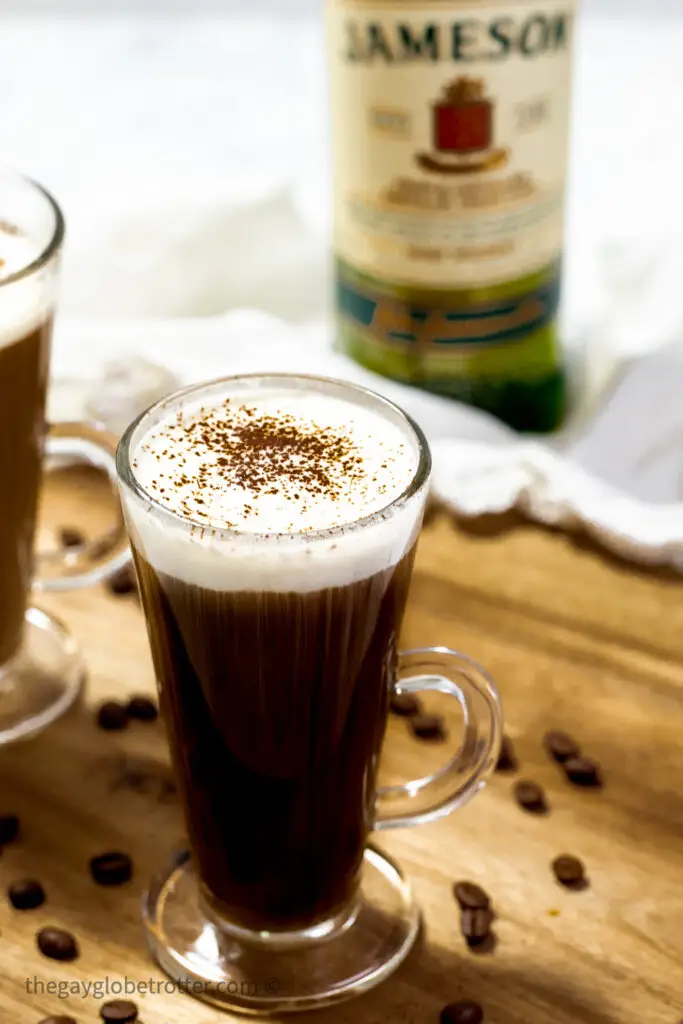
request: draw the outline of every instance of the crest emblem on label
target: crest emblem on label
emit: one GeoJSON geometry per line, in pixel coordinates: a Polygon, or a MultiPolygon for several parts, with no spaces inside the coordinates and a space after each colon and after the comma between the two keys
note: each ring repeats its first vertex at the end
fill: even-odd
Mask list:
{"type": "Polygon", "coordinates": [[[416,154],[416,160],[421,168],[432,173],[446,175],[469,174],[499,169],[508,162],[509,152],[505,147],[494,147],[495,117],[495,103],[487,96],[484,80],[462,76],[447,84],[442,94],[432,106],[432,133],[433,151],[416,154]]]}

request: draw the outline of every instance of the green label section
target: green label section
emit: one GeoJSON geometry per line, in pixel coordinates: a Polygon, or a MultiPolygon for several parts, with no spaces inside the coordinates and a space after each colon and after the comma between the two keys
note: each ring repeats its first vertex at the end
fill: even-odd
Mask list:
{"type": "Polygon", "coordinates": [[[521,430],[551,431],[562,420],[565,398],[565,382],[556,324],[560,295],[560,266],[508,286],[469,293],[429,293],[414,300],[398,290],[389,293],[340,264],[338,269],[337,292],[341,347],[353,358],[375,372],[482,407],[521,430]]]}
{"type": "Polygon", "coordinates": [[[523,341],[529,334],[553,322],[557,317],[560,295],[560,275],[558,271],[551,279],[539,287],[512,298],[458,305],[425,306],[402,301],[339,275],[337,290],[339,313],[354,327],[376,338],[380,344],[406,349],[418,347],[433,348],[451,348],[460,354],[523,341]]]}

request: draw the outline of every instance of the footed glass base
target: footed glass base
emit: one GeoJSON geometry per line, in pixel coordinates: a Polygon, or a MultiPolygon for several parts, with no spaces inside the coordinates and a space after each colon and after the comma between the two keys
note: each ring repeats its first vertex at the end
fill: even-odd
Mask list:
{"type": "Polygon", "coordinates": [[[26,612],[22,647],[14,659],[0,671],[0,746],[35,735],[62,716],[74,703],[80,695],[85,677],[84,665],[75,641],[59,620],[32,606],[26,612]]]}
{"type": "Polygon", "coordinates": [[[239,1012],[266,1016],[329,1006],[370,989],[388,977],[407,956],[419,933],[420,917],[410,889],[397,866],[387,856],[370,847],[365,852],[359,897],[347,915],[331,929],[317,927],[309,938],[305,933],[284,937],[228,931],[211,922],[203,907],[196,878],[189,856],[179,857],[152,885],[144,900],[143,912],[148,941],[154,958],[182,991],[219,1006],[239,1012]]]}

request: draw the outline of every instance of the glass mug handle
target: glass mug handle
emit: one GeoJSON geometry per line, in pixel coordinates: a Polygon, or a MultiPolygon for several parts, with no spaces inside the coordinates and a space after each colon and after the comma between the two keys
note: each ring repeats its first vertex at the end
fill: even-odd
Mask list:
{"type": "Polygon", "coordinates": [[[469,801],[483,786],[487,777],[494,768],[500,751],[503,721],[499,695],[493,683],[481,667],[465,656],[447,648],[436,647],[417,649],[399,653],[395,681],[392,688],[393,694],[413,694],[423,692],[436,692],[449,695],[458,701],[463,715],[463,735],[458,749],[444,766],[429,776],[399,785],[379,788],[376,795],[376,816],[373,828],[378,830],[419,825],[442,817],[469,801]]]}
{"type": "Polygon", "coordinates": [[[116,519],[114,526],[100,537],[78,548],[36,555],[37,573],[32,585],[33,591],[61,591],[92,586],[114,575],[129,562],[131,557],[122,509],[118,493],[115,458],[117,442],[114,436],[97,424],[81,422],[61,422],[50,426],[45,445],[45,456],[74,459],[103,471],[107,476],[111,487],[116,519]]]}

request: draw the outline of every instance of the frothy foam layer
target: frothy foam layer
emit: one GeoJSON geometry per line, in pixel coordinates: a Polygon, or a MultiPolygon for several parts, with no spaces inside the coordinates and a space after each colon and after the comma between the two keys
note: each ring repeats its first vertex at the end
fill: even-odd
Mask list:
{"type": "Polygon", "coordinates": [[[9,223],[0,221],[0,281],[26,268],[40,256],[41,248],[37,242],[9,223]]]}
{"type": "Polygon", "coordinates": [[[285,395],[271,392],[246,400],[228,398],[213,408],[193,407],[162,420],[134,453],[133,466],[137,479],[148,494],[165,507],[204,527],[261,533],[300,533],[346,525],[387,506],[404,491],[417,469],[417,453],[399,427],[369,410],[328,396],[302,393],[285,395]]]}
{"type": "Polygon", "coordinates": [[[29,334],[45,322],[51,311],[52,296],[42,281],[32,274],[25,279],[3,284],[6,279],[28,267],[40,257],[44,247],[35,239],[23,233],[9,223],[0,220],[0,348],[12,344],[29,334]]]}
{"type": "Polygon", "coordinates": [[[423,497],[390,508],[415,478],[420,458],[419,442],[406,420],[366,402],[338,397],[336,386],[311,390],[270,386],[225,394],[168,411],[132,446],[131,461],[137,482],[154,501],[190,522],[183,524],[162,516],[153,506],[134,500],[129,504],[128,516],[134,543],[155,569],[211,589],[311,590],[353,582],[395,565],[416,537],[423,497]],[[356,525],[361,519],[381,512],[376,521],[362,527],[356,525]],[[322,539],[311,534],[322,530],[334,532],[322,539]]]}

